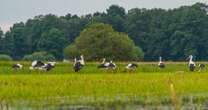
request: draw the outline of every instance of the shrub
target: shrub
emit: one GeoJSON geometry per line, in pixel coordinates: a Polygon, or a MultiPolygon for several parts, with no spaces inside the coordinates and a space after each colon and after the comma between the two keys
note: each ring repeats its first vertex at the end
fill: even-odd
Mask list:
{"type": "Polygon", "coordinates": [[[140,47],[136,46],[135,45],[133,52],[133,56],[135,61],[142,61],[144,57],[144,53],[142,49],[140,47]]]}
{"type": "Polygon", "coordinates": [[[65,59],[71,60],[77,57],[79,57],[80,54],[78,50],[75,45],[70,45],[68,46],[67,46],[64,50],[63,54],[65,59]]]}
{"type": "Polygon", "coordinates": [[[0,61],[12,61],[12,58],[11,57],[7,55],[1,54],[0,57],[0,61]]]}
{"type": "Polygon", "coordinates": [[[45,61],[51,61],[55,60],[55,57],[51,54],[47,54],[49,53],[42,51],[44,52],[34,52],[33,54],[29,55],[25,55],[23,59],[25,61],[32,61],[36,60],[45,61]]]}

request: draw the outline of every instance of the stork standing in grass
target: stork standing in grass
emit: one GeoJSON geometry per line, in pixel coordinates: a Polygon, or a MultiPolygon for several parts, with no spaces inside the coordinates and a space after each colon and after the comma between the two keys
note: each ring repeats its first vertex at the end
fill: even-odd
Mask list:
{"type": "Polygon", "coordinates": [[[55,68],[56,64],[56,62],[48,62],[48,63],[43,66],[45,67],[43,67],[45,71],[49,71],[54,68],[55,68]]]}
{"type": "Polygon", "coordinates": [[[45,65],[43,62],[39,61],[33,61],[32,64],[32,66],[28,68],[31,70],[35,69],[38,74],[40,72],[37,70],[43,70],[43,68],[45,65]]]}
{"type": "Polygon", "coordinates": [[[113,61],[107,62],[105,62],[105,57],[104,59],[103,57],[102,62],[98,67],[99,68],[105,68],[107,72],[108,71],[110,70],[114,72],[115,72],[116,68],[116,65],[117,64],[113,63],[113,61]]]}
{"type": "Polygon", "coordinates": [[[82,59],[77,61],[75,57],[74,68],[75,72],[77,72],[83,68],[85,64],[84,60],[84,56],[82,55],[80,56],[81,58],[82,59]]]}
{"type": "Polygon", "coordinates": [[[200,72],[198,73],[202,72],[205,67],[205,64],[199,64],[199,68],[200,68],[198,72],[200,72]]]}
{"type": "Polygon", "coordinates": [[[107,67],[107,71],[110,71],[114,73],[116,72],[116,65],[117,64],[113,63],[113,61],[110,61],[109,65],[107,67]]]}
{"type": "Polygon", "coordinates": [[[135,69],[139,66],[135,63],[131,63],[126,66],[126,70],[129,70],[131,72],[135,71],[135,69]]]}
{"type": "Polygon", "coordinates": [[[14,69],[14,75],[16,73],[17,69],[22,69],[23,66],[20,64],[15,64],[11,67],[14,69]]]}
{"type": "Polygon", "coordinates": [[[161,69],[165,68],[165,65],[162,61],[162,57],[159,57],[159,60],[158,67],[161,69]]]}
{"type": "Polygon", "coordinates": [[[188,64],[190,71],[194,71],[195,67],[196,66],[194,62],[192,61],[193,57],[191,54],[188,58],[187,56],[187,60],[189,60],[189,64],[188,64]]]}
{"type": "Polygon", "coordinates": [[[108,67],[110,63],[109,62],[105,62],[105,57],[104,59],[103,57],[102,62],[98,67],[99,68],[106,68],[107,70],[107,66],[108,67]]]}

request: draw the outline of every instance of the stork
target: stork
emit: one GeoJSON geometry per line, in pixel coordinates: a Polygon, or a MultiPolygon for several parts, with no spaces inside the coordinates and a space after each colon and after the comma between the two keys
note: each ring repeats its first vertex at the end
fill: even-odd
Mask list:
{"type": "Polygon", "coordinates": [[[117,64],[113,63],[113,61],[110,61],[109,65],[107,67],[108,70],[113,70],[111,71],[116,72],[116,65],[117,64]]]}
{"type": "Polygon", "coordinates": [[[38,70],[43,70],[45,65],[43,62],[35,60],[35,61],[32,62],[32,66],[28,68],[31,70],[35,69],[37,73],[39,73],[38,70]]]}
{"type": "Polygon", "coordinates": [[[165,68],[165,66],[163,62],[162,61],[162,57],[159,57],[159,60],[158,67],[161,69],[165,68]]]}
{"type": "Polygon", "coordinates": [[[202,72],[205,67],[205,64],[199,64],[199,68],[200,68],[198,72],[202,72]]]}
{"type": "Polygon", "coordinates": [[[187,60],[189,60],[189,65],[188,63],[190,71],[194,71],[195,67],[196,66],[194,62],[192,61],[193,57],[191,54],[188,58],[187,56],[187,60]]]}
{"type": "Polygon", "coordinates": [[[84,60],[84,56],[82,55],[80,56],[81,58],[82,59],[77,61],[75,57],[74,64],[74,68],[75,72],[77,72],[84,67],[85,63],[84,60]]]}
{"type": "Polygon", "coordinates": [[[43,67],[45,71],[49,71],[53,68],[55,68],[56,64],[56,62],[48,62],[48,63],[43,66],[45,67],[43,67]]]}
{"type": "Polygon", "coordinates": [[[106,68],[107,70],[107,66],[108,67],[110,63],[109,62],[105,62],[105,57],[104,59],[103,57],[102,62],[98,67],[99,68],[106,68]]]}
{"type": "Polygon", "coordinates": [[[107,70],[105,71],[112,70],[115,72],[116,66],[116,64],[112,62],[114,61],[106,62],[105,61],[105,57],[104,59],[103,57],[102,62],[98,67],[99,68],[105,68],[107,70]]]}
{"type": "Polygon", "coordinates": [[[135,63],[131,63],[126,66],[126,70],[130,70],[130,72],[132,72],[139,66],[135,63]]]}
{"type": "Polygon", "coordinates": [[[43,62],[35,60],[35,61],[32,62],[32,66],[28,68],[31,70],[36,69],[41,69],[45,64],[43,62]]]}
{"type": "Polygon", "coordinates": [[[20,64],[15,64],[11,67],[14,69],[14,75],[16,73],[17,69],[22,69],[23,66],[20,64]]]}

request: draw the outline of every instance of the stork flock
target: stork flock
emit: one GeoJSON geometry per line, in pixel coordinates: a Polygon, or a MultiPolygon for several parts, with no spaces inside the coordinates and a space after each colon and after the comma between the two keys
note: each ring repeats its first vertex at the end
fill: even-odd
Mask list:
{"type": "MultiPolygon", "coordinates": [[[[49,71],[54,68],[55,68],[56,64],[56,62],[50,62],[46,63],[46,64],[40,61],[33,61],[31,66],[29,68],[30,70],[34,70],[35,69],[36,71],[41,70],[49,71]]],[[[111,71],[112,72],[116,72],[116,68],[117,68],[116,64],[111,60],[110,62],[106,62],[106,60],[107,59],[103,58],[101,64],[97,66],[98,69],[105,68],[107,72],[111,71]]],[[[74,59],[74,70],[75,72],[79,72],[85,65],[85,62],[84,57],[82,54],[80,57],[80,60],[74,59]]],[[[194,71],[194,70],[196,66],[196,65],[193,61],[193,57],[191,54],[188,58],[187,56],[187,60],[189,60],[189,65],[188,63],[189,69],[190,71],[194,71]]],[[[132,72],[139,66],[135,63],[131,63],[129,64],[125,67],[126,72],[127,71],[132,72]]],[[[164,67],[165,69],[165,63],[164,65],[162,57],[159,57],[158,67],[159,67],[161,71],[164,67]]],[[[16,70],[19,69],[23,68],[24,67],[20,64],[15,64],[11,67],[13,67],[15,71],[14,71],[16,74],[16,70]]],[[[199,64],[199,68],[200,68],[198,72],[203,72],[201,71],[205,68],[205,64],[199,64]]]]}
{"type": "MultiPolygon", "coordinates": [[[[28,68],[31,70],[36,70],[38,73],[38,70],[42,70],[49,71],[54,68],[55,68],[56,64],[56,62],[52,62],[44,63],[40,61],[34,60],[36,61],[33,61],[31,66],[28,68]]],[[[11,67],[14,68],[14,72],[15,74],[17,69],[22,69],[23,67],[23,65],[19,64],[15,64],[11,67]]]]}

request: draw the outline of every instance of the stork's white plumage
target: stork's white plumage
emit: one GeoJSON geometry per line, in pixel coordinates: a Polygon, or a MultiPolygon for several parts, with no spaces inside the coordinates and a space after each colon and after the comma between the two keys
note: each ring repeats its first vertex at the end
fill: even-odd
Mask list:
{"type": "Polygon", "coordinates": [[[75,72],[77,72],[84,67],[85,63],[84,60],[84,56],[82,55],[80,56],[81,58],[82,59],[77,61],[75,57],[74,68],[75,72]]]}
{"type": "Polygon", "coordinates": [[[194,71],[195,67],[196,66],[194,62],[192,61],[193,57],[191,54],[187,59],[188,61],[189,59],[189,65],[188,63],[190,71],[194,71]]]}
{"type": "Polygon", "coordinates": [[[163,62],[162,61],[162,57],[159,57],[159,61],[158,66],[161,68],[165,68],[165,66],[163,62]]]}
{"type": "Polygon", "coordinates": [[[23,65],[19,64],[14,64],[12,67],[15,69],[22,69],[23,65]]]}
{"type": "Polygon", "coordinates": [[[56,64],[56,62],[49,62],[43,66],[43,68],[45,71],[49,71],[53,68],[55,68],[56,64]]]}
{"type": "Polygon", "coordinates": [[[199,68],[200,68],[198,72],[202,72],[205,67],[205,64],[199,64],[199,68]]]}
{"type": "Polygon", "coordinates": [[[105,61],[105,57],[104,59],[103,57],[102,62],[98,67],[99,68],[105,68],[107,70],[105,71],[112,70],[112,72],[115,72],[116,68],[116,64],[114,63],[112,62],[114,61],[106,62],[105,61]]]}
{"type": "Polygon", "coordinates": [[[111,68],[115,70],[116,69],[116,65],[117,64],[113,63],[113,61],[110,61],[109,66],[108,64],[108,68],[111,68]]]}
{"type": "Polygon", "coordinates": [[[36,69],[44,69],[42,68],[46,65],[42,62],[40,61],[36,61],[36,60],[32,62],[32,66],[28,68],[31,70],[36,69]]]}
{"type": "Polygon", "coordinates": [[[102,62],[98,67],[99,68],[106,68],[107,69],[110,64],[109,62],[105,62],[105,57],[104,59],[103,57],[102,62]]]}
{"type": "Polygon", "coordinates": [[[137,68],[138,65],[135,63],[131,63],[127,65],[126,68],[127,69],[133,69],[137,68]]]}

